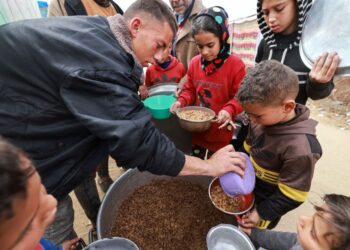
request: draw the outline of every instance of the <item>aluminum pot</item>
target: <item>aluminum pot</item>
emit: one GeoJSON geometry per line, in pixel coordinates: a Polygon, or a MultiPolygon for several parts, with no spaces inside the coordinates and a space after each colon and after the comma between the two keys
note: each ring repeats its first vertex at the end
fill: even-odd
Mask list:
{"type": "Polygon", "coordinates": [[[152,86],[148,88],[149,94],[149,96],[158,95],[168,95],[173,94],[176,92],[177,88],[177,84],[175,83],[162,83],[160,84],[159,84],[152,86]]]}
{"type": "Polygon", "coordinates": [[[84,250],[139,250],[139,249],[135,243],[130,240],[126,238],[118,237],[114,237],[112,238],[106,238],[98,240],[90,244],[86,247],[85,246],[84,250]]]}
{"type": "Polygon", "coordinates": [[[176,112],[176,114],[179,120],[180,126],[184,129],[191,132],[203,132],[209,129],[211,125],[212,121],[215,117],[215,112],[212,110],[204,107],[196,106],[186,106],[188,107],[179,108],[176,112]],[[187,111],[188,110],[199,110],[207,112],[210,114],[210,118],[206,120],[202,121],[187,120],[182,118],[179,114],[183,111],[187,111]]]}
{"type": "MultiPolygon", "coordinates": [[[[98,213],[97,224],[97,233],[98,239],[107,238],[113,236],[109,234],[114,226],[117,215],[120,208],[124,200],[128,198],[134,191],[137,188],[144,185],[149,183],[154,180],[168,180],[177,179],[191,182],[195,184],[198,184],[206,188],[207,188],[213,177],[201,176],[180,176],[176,177],[162,176],[154,175],[148,172],[141,172],[136,169],[131,169],[127,171],[116,180],[109,189],[104,198],[98,213]]],[[[234,218],[232,216],[232,222],[234,222],[234,218]]]]}

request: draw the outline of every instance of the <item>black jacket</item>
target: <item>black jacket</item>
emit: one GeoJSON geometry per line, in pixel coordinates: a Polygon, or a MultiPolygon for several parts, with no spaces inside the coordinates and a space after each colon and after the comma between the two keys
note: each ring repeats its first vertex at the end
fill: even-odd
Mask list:
{"type": "Polygon", "coordinates": [[[135,62],[134,58],[121,47],[113,34],[105,17],[60,17],[30,20],[0,26],[0,134],[7,138],[16,145],[24,149],[34,161],[48,191],[58,198],[65,196],[85,178],[93,173],[101,160],[109,153],[116,159],[119,166],[134,167],[155,173],[176,176],[181,170],[185,162],[184,154],[176,149],[174,145],[151,124],[151,116],[140,100],[137,94],[142,68],[135,62]]]}
{"type": "MultiPolygon", "coordinates": [[[[65,0],[64,6],[67,12],[68,16],[81,15],[87,15],[87,13],[81,0],[65,0]]],[[[110,2],[113,6],[116,9],[117,13],[122,15],[124,13],[122,9],[113,1],[110,1],[110,2]]]]}

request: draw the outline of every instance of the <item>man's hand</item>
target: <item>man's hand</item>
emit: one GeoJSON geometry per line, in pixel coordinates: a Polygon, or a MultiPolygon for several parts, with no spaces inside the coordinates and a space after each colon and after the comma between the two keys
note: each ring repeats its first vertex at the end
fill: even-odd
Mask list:
{"type": "Polygon", "coordinates": [[[244,228],[252,228],[256,227],[259,223],[261,219],[256,209],[254,209],[249,212],[243,215],[241,221],[240,220],[240,225],[244,228]]]}
{"type": "Polygon", "coordinates": [[[76,249],[78,244],[79,238],[78,237],[71,240],[64,241],[62,244],[62,250],[74,250],[76,249]]]}
{"type": "Polygon", "coordinates": [[[322,83],[324,84],[330,81],[333,77],[338,66],[340,62],[340,58],[336,52],[332,52],[334,53],[325,53],[318,57],[313,65],[309,75],[310,80],[314,83],[322,83]]]}

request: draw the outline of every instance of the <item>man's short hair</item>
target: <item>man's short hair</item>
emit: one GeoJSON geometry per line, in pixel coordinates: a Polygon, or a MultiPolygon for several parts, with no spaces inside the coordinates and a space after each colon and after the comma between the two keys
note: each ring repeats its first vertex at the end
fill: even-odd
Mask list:
{"type": "Polygon", "coordinates": [[[158,0],[138,0],[129,6],[129,8],[125,11],[124,16],[127,20],[132,20],[130,19],[134,18],[137,13],[143,12],[150,15],[153,18],[160,21],[160,22],[164,22],[168,23],[172,30],[174,37],[177,32],[178,27],[177,24],[176,19],[171,8],[164,1],[158,0]]]}
{"type": "Polygon", "coordinates": [[[13,215],[13,200],[17,197],[25,197],[26,193],[27,180],[30,176],[26,170],[21,166],[22,162],[21,157],[25,157],[24,152],[0,137],[0,202],[0,221],[2,221],[11,218],[13,215]]]}
{"type": "Polygon", "coordinates": [[[258,64],[254,67],[248,70],[247,74],[243,80],[236,96],[240,103],[244,104],[247,103],[259,103],[263,105],[276,105],[281,103],[287,99],[295,99],[299,91],[299,87],[298,78],[295,72],[290,67],[286,66],[275,60],[266,60],[258,64]]]}

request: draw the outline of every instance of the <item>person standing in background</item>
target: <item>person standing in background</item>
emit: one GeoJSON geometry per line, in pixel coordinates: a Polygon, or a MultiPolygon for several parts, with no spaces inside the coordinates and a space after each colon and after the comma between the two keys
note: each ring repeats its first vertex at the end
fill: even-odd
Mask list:
{"type": "MultiPolygon", "coordinates": [[[[201,0],[168,0],[171,6],[175,13],[176,18],[178,25],[178,31],[174,39],[172,50],[172,55],[180,60],[185,67],[186,71],[191,60],[194,56],[199,54],[196,44],[191,34],[191,24],[193,19],[199,12],[205,8],[201,0]]],[[[182,88],[187,79],[187,76],[183,77],[178,86],[179,89],[183,89],[182,88]]]]}

